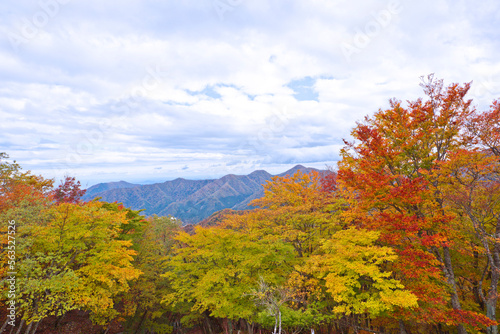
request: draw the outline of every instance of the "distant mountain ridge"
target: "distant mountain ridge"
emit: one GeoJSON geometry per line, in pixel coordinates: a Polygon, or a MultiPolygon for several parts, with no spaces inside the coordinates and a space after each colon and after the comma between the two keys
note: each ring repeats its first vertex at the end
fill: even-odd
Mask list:
{"type": "Polygon", "coordinates": [[[139,184],[135,184],[129,183],[125,181],[120,181],[118,182],[100,183],[91,187],[87,189],[85,194],[85,198],[94,198],[96,193],[97,194],[108,190],[114,189],[131,188],[138,186],[142,186],[139,184]]]}
{"type": "MultiPolygon", "coordinates": [[[[274,176],[263,170],[258,170],[246,175],[238,175],[230,174],[214,180],[189,180],[181,178],[166,182],[147,185],[138,185],[123,181],[98,184],[88,188],[83,199],[87,201],[98,197],[107,202],[120,202],[134,210],[145,209],[144,213],[148,216],[155,214],[160,216],[171,215],[180,219],[185,223],[195,224],[208,217],[215,212],[225,209],[242,210],[249,209],[248,204],[253,200],[264,195],[263,184],[274,176]]],[[[289,170],[276,176],[294,175],[299,169],[306,174],[312,171],[322,172],[313,168],[309,168],[298,165],[289,170]]]]}

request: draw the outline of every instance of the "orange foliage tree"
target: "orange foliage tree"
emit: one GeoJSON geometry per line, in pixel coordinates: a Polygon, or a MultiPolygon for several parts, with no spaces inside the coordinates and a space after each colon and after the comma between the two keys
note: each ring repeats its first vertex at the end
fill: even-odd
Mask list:
{"type": "Polygon", "coordinates": [[[466,130],[467,123],[475,114],[475,109],[471,107],[471,101],[464,98],[471,84],[453,84],[444,89],[442,80],[435,80],[431,74],[422,84],[427,100],[408,101],[407,108],[398,100],[390,100],[390,109],[378,111],[373,117],[367,117],[363,123],[358,123],[352,132],[355,142],[347,143],[341,152],[342,160],[339,164],[338,179],[339,188],[352,203],[346,215],[353,223],[381,233],[380,240],[396,249],[399,259],[394,265],[394,270],[409,289],[419,297],[419,307],[417,312],[400,312],[400,327],[404,327],[404,321],[456,325],[459,333],[466,333],[466,325],[478,328],[485,325],[490,325],[491,321],[478,312],[463,309],[459,294],[453,259],[453,251],[460,222],[456,213],[447,207],[446,197],[441,186],[443,182],[435,172],[454,152],[471,146],[471,137],[466,130]]]}

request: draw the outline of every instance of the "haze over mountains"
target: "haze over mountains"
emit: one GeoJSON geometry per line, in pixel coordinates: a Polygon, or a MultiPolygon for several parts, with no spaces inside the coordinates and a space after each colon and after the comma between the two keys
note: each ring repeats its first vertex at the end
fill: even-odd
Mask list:
{"type": "MultiPolygon", "coordinates": [[[[160,216],[171,215],[180,219],[185,223],[195,224],[208,217],[214,212],[225,209],[241,210],[248,209],[249,202],[264,195],[263,185],[274,176],[263,170],[257,170],[248,175],[238,175],[230,174],[215,180],[189,180],[181,178],[166,182],[147,185],[134,184],[123,181],[97,184],[87,189],[84,200],[91,200],[97,197],[101,197],[103,201],[112,202],[119,202],[135,210],[144,209],[143,214],[148,216],[155,214],[160,216]]],[[[298,165],[278,176],[292,175],[299,170],[306,173],[319,170],[298,165]]]]}

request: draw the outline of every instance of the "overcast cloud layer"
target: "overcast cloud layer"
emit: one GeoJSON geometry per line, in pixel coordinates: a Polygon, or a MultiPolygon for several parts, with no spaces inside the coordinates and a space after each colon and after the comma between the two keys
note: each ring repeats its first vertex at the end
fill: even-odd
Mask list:
{"type": "Polygon", "coordinates": [[[407,100],[422,96],[419,77],[433,72],[448,83],[474,81],[470,94],[477,106],[484,109],[500,94],[500,4],[497,0],[471,1],[432,0],[416,1],[390,0],[337,1],[327,0],[187,0],[183,1],[137,0],[106,1],[98,0],[18,0],[0,2],[0,152],[6,152],[26,169],[58,180],[66,174],[77,177],[87,186],[98,182],[125,180],[130,182],[163,181],[177,177],[195,178],[218,177],[229,173],[244,174],[256,169],[281,172],[298,163],[319,167],[333,165],[355,122],[387,105],[390,97],[407,100]]]}

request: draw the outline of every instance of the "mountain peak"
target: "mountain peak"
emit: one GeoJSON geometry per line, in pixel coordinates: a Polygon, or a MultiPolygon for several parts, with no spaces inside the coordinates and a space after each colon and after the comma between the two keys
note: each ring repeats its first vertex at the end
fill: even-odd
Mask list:
{"type": "Polygon", "coordinates": [[[267,171],[263,170],[256,170],[251,173],[248,175],[265,175],[270,174],[267,171]]]}
{"type": "MultiPolygon", "coordinates": [[[[134,210],[144,209],[144,214],[149,215],[156,214],[162,216],[171,215],[186,223],[196,224],[214,213],[224,209],[241,210],[249,210],[248,205],[251,201],[264,195],[263,185],[274,176],[264,170],[256,170],[247,175],[228,174],[218,179],[204,180],[192,180],[179,178],[169,181],[141,186],[123,181],[100,184],[89,188],[89,192],[84,196],[84,200],[90,200],[96,197],[101,197],[103,201],[112,202],[117,201],[134,210]]],[[[297,165],[287,171],[276,176],[294,175],[298,170],[307,173],[317,169],[304,167],[303,165],[297,165]]]]}
{"type": "Polygon", "coordinates": [[[163,183],[172,182],[181,182],[186,180],[186,179],[179,177],[175,179],[170,181],[166,181],[163,183]]]}
{"type": "Polygon", "coordinates": [[[317,169],[303,166],[299,164],[297,165],[285,172],[277,175],[282,177],[285,176],[290,176],[294,174],[299,170],[305,173],[309,173],[312,171],[318,171],[317,169]]]}
{"type": "Polygon", "coordinates": [[[140,186],[140,184],[134,184],[124,181],[120,181],[116,182],[101,183],[94,185],[86,189],[86,192],[84,196],[84,199],[97,197],[96,195],[99,193],[107,191],[113,189],[118,189],[133,188],[137,186],[140,186]]]}

